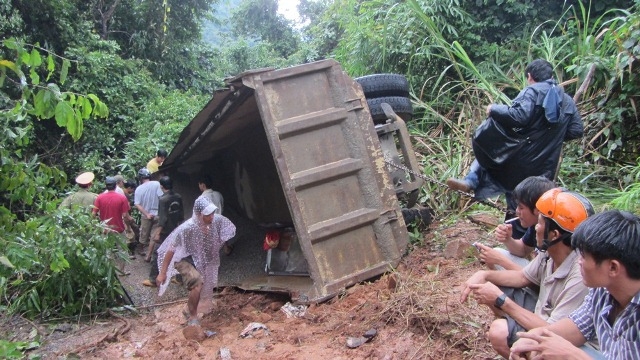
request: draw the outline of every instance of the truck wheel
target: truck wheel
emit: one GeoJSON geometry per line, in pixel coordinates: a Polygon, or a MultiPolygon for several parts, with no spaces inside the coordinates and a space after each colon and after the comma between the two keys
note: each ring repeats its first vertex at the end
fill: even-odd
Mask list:
{"type": "Polygon", "coordinates": [[[405,76],[397,74],[373,74],[354,79],[362,86],[366,98],[373,98],[391,96],[409,97],[409,87],[408,82],[405,76]]]}
{"type": "Polygon", "coordinates": [[[383,97],[368,99],[367,102],[374,124],[382,124],[386,122],[387,118],[381,106],[382,103],[386,103],[390,105],[396,114],[401,117],[404,121],[408,121],[412,119],[413,111],[410,99],[406,97],[392,96],[383,97]]]}

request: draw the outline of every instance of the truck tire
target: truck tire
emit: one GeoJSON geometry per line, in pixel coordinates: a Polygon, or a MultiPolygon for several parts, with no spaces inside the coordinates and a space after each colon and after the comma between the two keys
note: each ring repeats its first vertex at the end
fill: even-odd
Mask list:
{"type": "Polygon", "coordinates": [[[409,87],[408,82],[405,76],[398,74],[373,74],[354,79],[362,86],[366,98],[374,98],[391,96],[408,97],[409,95],[409,87]]]}
{"type": "Polygon", "coordinates": [[[367,102],[374,124],[382,124],[386,122],[387,118],[381,106],[382,103],[386,103],[390,105],[396,114],[401,117],[404,121],[408,121],[412,119],[413,111],[410,99],[406,97],[392,96],[383,97],[367,99],[367,102]]]}

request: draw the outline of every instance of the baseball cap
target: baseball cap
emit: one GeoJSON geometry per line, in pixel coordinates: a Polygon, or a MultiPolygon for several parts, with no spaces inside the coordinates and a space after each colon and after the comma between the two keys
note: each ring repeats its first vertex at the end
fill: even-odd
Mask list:
{"type": "Polygon", "coordinates": [[[115,177],[108,176],[105,181],[105,185],[115,185],[117,182],[115,177]]]}
{"type": "Polygon", "coordinates": [[[203,209],[202,214],[206,216],[207,216],[215,212],[218,208],[217,206],[213,204],[209,204],[208,206],[203,209]]]}
{"type": "Polygon", "coordinates": [[[94,180],[95,176],[92,172],[85,172],[77,176],[75,180],[77,184],[83,185],[87,185],[91,183],[94,180]]]}

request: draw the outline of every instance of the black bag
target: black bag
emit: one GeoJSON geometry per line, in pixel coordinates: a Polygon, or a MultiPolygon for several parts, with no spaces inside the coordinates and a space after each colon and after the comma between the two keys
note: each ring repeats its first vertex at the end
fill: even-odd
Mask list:
{"type": "Polygon", "coordinates": [[[483,168],[488,169],[494,169],[498,168],[520,150],[527,142],[531,141],[530,137],[524,137],[510,129],[506,129],[492,118],[488,116],[479,126],[476,130],[472,139],[472,146],[476,159],[483,168]]]}

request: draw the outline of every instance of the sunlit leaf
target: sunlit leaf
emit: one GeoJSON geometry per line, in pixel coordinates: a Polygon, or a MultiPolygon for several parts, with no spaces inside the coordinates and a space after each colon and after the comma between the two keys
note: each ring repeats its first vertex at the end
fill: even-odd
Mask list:
{"type": "Polygon", "coordinates": [[[64,59],[62,65],[62,67],[60,73],[60,83],[63,84],[65,83],[70,65],[70,61],[68,59],[64,59]]]}
{"type": "Polygon", "coordinates": [[[66,101],[61,101],[56,105],[55,110],[55,115],[56,123],[61,127],[67,127],[69,122],[73,120],[74,112],[70,105],[66,101]]]}
{"type": "Polygon", "coordinates": [[[34,48],[33,48],[30,55],[31,61],[31,66],[36,67],[40,66],[42,63],[42,59],[39,52],[34,48]]]}
{"type": "Polygon", "coordinates": [[[30,77],[32,85],[38,85],[40,82],[40,78],[34,68],[31,68],[30,71],[30,77]]]}

